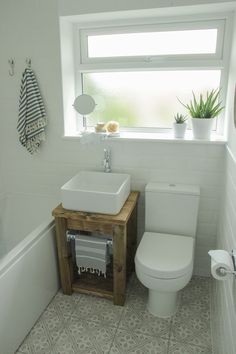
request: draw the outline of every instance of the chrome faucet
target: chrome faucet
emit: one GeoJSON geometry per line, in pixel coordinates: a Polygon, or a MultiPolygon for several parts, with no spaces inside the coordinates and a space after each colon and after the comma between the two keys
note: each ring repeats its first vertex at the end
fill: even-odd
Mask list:
{"type": "Polygon", "coordinates": [[[109,173],[111,172],[111,151],[110,149],[106,149],[105,147],[104,152],[104,157],[103,162],[104,172],[109,173]]]}

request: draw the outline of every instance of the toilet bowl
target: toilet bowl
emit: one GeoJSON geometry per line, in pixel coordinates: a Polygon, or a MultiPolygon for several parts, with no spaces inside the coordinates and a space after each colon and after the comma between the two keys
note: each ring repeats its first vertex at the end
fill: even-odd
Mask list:
{"type": "Polygon", "coordinates": [[[191,278],[193,272],[194,252],[195,238],[198,206],[199,202],[199,188],[195,186],[187,186],[160,184],[153,184],[147,185],[145,196],[146,204],[145,225],[146,229],[150,229],[150,224],[153,230],[144,233],[135,255],[135,266],[136,274],[141,283],[148,288],[149,292],[147,307],[149,312],[155,316],[164,318],[172,316],[176,312],[178,305],[178,299],[179,291],[187,285],[191,278]],[[172,230],[176,230],[175,234],[172,230]]]}
{"type": "Polygon", "coordinates": [[[148,303],[147,306],[150,313],[156,316],[164,318],[172,316],[176,312],[178,305],[178,291],[185,287],[191,278],[193,269],[194,238],[184,236],[145,232],[136,253],[135,260],[135,264],[136,274],[141,283],[149,289],[148,303]]]}

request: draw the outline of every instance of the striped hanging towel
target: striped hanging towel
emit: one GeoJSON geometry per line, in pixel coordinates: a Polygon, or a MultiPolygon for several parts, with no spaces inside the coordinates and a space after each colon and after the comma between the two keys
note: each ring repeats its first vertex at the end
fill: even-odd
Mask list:
{"type": "Polygon", "coordinates": [[[30,68],[26,68],[22,76],[20,94],[19,110],[18,121],[17,129],[19,133],[19,139],[22,145],[32,154],[38,151],[40,145],[43,140],[45,140],[45,128],[47,123],[46,118],[46,114],[42,98],[39,89],[37,81],[34,72],[30,68]]]}

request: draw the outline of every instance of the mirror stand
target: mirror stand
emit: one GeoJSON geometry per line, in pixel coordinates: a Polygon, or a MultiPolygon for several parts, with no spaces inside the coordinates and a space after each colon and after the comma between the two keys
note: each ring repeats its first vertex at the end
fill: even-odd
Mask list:
{"type": "Polygon", "coordinates": [[[83,116],[83,129],[85,133],[87,130],[87,120],[86,116],[83,116]]]}
{"type": "Polygon", "coordinates": [[[83,133],[86,133],[87,131],[87,119],[86,115],[91,113],[94,111],[96,104],[94,100],[91,96],[86,94],[83,94],[76,97],[73,104],[74,109],[80,114],[82,115],[83,123],[83,133]]]}

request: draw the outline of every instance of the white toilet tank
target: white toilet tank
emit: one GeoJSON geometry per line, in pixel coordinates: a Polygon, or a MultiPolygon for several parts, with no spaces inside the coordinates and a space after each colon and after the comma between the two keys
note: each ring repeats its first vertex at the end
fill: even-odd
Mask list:
{"type": "Polygon", "coordinates": [[[177,184],[159,183],[147,183],[145,190],[145,231],[154,232],[188,236],[195,237],[196,233],[197,220],[200,194],[200,190],[199,186],[177,184]]]}

